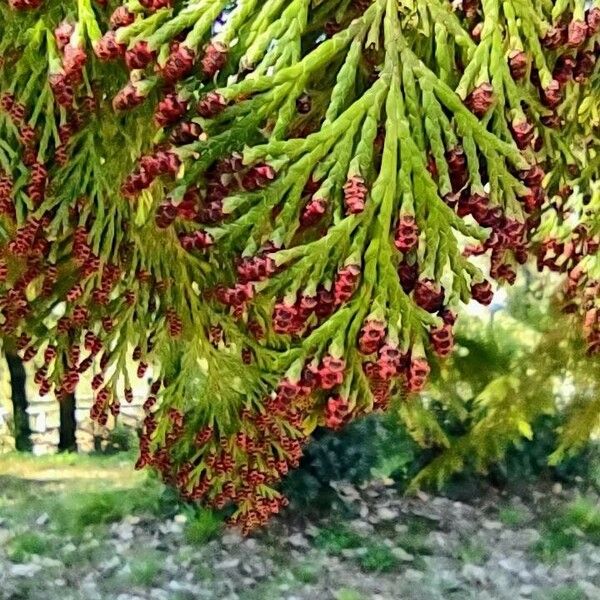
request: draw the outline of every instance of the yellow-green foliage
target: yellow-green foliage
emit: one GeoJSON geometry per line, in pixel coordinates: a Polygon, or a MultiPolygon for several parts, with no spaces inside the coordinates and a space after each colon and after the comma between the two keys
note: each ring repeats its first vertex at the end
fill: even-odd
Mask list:
{"type": "Polygon", "coordinates": [[[555,451],[548,457],[548,464],[555,465],[580,450],[600,433],[600,363],[587,355],[578,330],[571,327],[568,317],[556,313],[550,303],[539,298],[537,308],[531,309],[531,296],[520,291],[512,301],[517,313],[514,317],[509,309],[494,316],[488,324],[474,320],[461,330],[458,353],[442,369],[430,393],[419,399],[408,399],[400,406],[399,413],[411,434],[420,444],[438,449],[439,453],[412,481],[412,489],[425,485],[440,486],[453,475],[470,468],[483,473],[493,464],[503,459],[508,449],[536,436],[535,424],[542,415],[552,415],[557,422],[555,451]]]}

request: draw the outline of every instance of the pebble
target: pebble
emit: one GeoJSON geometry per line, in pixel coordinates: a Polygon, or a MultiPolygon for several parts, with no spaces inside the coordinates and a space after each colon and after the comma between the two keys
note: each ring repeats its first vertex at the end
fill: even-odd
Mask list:
{"type": "Polygon", "coordinates": [[[518,572],[518,579],[525,583],[527,583],[531,582],[533,578],[531,573],[528,570],[524,569],[518,572]]]}
{"type": "Polygon", "coordinates": [[[463,583],[460,581],[455,572],[447,570],[449,571],[441,571],[438,576],[439,583],[444,590],[450,592],[457,591],[463,589],[463,583]]]}
{"type": "Polygon", "coordinates": [[[243,541],[243,545],[245,550],[250,552],[254,551],[258,549],[258,543],[256,539],[251,538],[243,541]]]}
{"type": "Polygon", "coordinates": [[[396,523],[394,527],[394,531],[399,534],[403,534],[407,533],[409,529],[408,525],[407,525],[403,523],[396,523]]]}
{"type": "Polygon", "coordinates": [[[184,524],[188,522],[188,518],[187,515],[183,514],[176,514],[174,518],[174,522],[178,524],[184,524]]]}
{"type": "Polygon", "coordinates": [[[233,569],[237,568],[240,564],[240,558],[230,558],[232,559],[227,559],[215,564],[214,568],[218,570],[226,570],[233,569]]]}
{"type": "Polygon", "coordinates": [[[103,563],[101,563],[100,568],[101,571],[108,572],[112,571],[119,567],[121,563],[121,558],[115,556],[103,563]]]}
{"type": "Polygon", "coordinates": [[[591,582],[587,581],[581,581],[577,584],[581,590],[585,595],[588,600],[596,600],[600,599],[600,587],[598,587],[591,582]]]}
{"type": "Polygon", "coordinates": [[[529,546],[533,545],[541,539],[541,534],[537,529],[531,528],[526,528],[514,533],[516,533],[523,541],[523,544],[529,546]]]}
{"type": "Polygon", "coordinates": [[[482,524],[483,528],[492,531],[497,531],[502,530],[503,526],[502,522],[491,520],[486,520],[488,519],[484,520],[482,524]]]}
{"type": "Polygon", "coordinates": [[[473,584],[482,585],[487,582],[488,578],[487,572],[486,568],[478,565],[467,563],[462,567],[461,571],[461,575],[468,581],[473,584]]]}
{"type": "Polygon", "coordinates": [[[15,564],[11,565],[10,570],[10,574],[15,577],[26,578],[34,578],[39,574],[42,569],[42,565],[31,563],[27,563],[23,564],[15,564]]]}
{"type": "Polygon", "coordinates": [[[133,525],[124,523],[117,529],[117,536],[123,541],[129,541],[133,539],[134,535],[133,525]]]}
{"type": "Polygon", "coordinates": [[[65,554],[70,554],[77,551],[77,547],[71,541],[64,546],[62,548],[62,552],[65,554]]]}
{"type": "Polygon", "coordinates": [[[533,596],[537,589],[535,585],[533,585],[526,584],[519,587],[519,594],[522,596],[528,597],[533,596]]]}
{"type": "MultiPolygon", "coordinates": [[[[227,547],[238,546],[243,540],[243,539],[239,532],[234,530],[225,532],[221,539],[222,544],[227,547]]],[[[252,540],[246,540],[249,541],[254,541],[252,540]]]]}
{"type": "Polygon", "coordinates": [[[44,568],[56,570],[57,569],[64,568],[64,564],[60,561],[50,557],[42,556],[33,556],[32,561],[44,568]]]}
{"type": "Polygon", "coordinates": [[[514,574],[518,574],[525,571],[525,565],[524,561],[518,558],[514,557],[508,557],[498,561],[498,565],[504,570],[514,574]]]}
{"type": "Polygon", "coordinates": [[[345,548],[341,550],[341,555],[347,559],[351,559],[366,555],[368,553],[368,549],[363,547],[357,548],[345,548]]]}
{"type": "Polygon", "coordinates": [[[420,581],[425,578],[425,574],[421,571],[415,569],[409,568],[408,568],[404,573],[404,578],[408,581],[420,581]]]}
{"type": "Polygon", "coordinates": [[[309,548],[310,545],[307,539],[301,533],[297,532],[290,536],[289,536],[287,540],[289,544],[295,548],[309,548]]]}
{"type": "Polygon", "coordinates": [[[368,522],[361,519],[355,519],[349,523],[349,528],[353,531],[359,534],[364,535],[369,535],[374,532],[374,528],[372,524],[368,522]]]}
{"type": "Polygon", "coordinates": [[[377,510],[376,514],[377,518],[381,521],[389,521],[397,519],[399,515],[397,511],[392,509],[388,507],[382,507],[377,510]]]}
{"type": "Polygon", "coordinates": [[[345,499],[358,501],[361,499],[361,495],[356,487],[350,484],[342,482],[343,483],[337,483],[333,482],[332,486],[339,495],[345,499]]]}
{"type": "Polygon", "coordinates": [[[414,561],[414,556],[406,551],[400,547],[394,547],[391,551],[394,556],[399,560],[403,562],[410,562],[414,561]]]}
{"type": "Polygon", "coordinates": [[[37,526],[41,527],[45,525],[49,522],[50,518],[48,514],[44,513],[38,517],[35,522],[37,526]]]}
{"type": "Polygon", "coordinates": [[[432,548],[434,548],[438,551],[445,555],[446,555],[454,544],[452,542],[450,536],[442,532],[437,531],[433,531],[428,534],[427,538],[427,545],[432,548]]]}
{"type": "Polygon", "coordinates": [[[176,593],[185,592],[186,592],[190,591],[190,587],[189,584],[185,584],[180,582],[176,580],[171,580],[168,584],[168,589],[176,593]]]}

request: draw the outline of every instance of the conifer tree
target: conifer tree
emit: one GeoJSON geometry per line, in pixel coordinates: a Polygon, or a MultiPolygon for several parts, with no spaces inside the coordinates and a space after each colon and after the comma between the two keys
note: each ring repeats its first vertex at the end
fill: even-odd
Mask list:
{"type": "Polygon", "coordinates": [[[126,364],[133,357],[141,378],[152,361],[157,374],[148,398],[138,467],[153,466],[187,498],[219,507],[234,505],[231,521],[250,531],[286,503],[274,486],[298,462],[310,434],[318,425],[338,430],[347,422],[424,389],[432,362],[451,354],[456,306],[472,299],[489,305],[495,284],[512,283],[529,256],[538,256],[539,266],[569,273],[564,294],[569,308],[582,315],[591,353],[600,350],[598,223],[600,1],[568,0],[87,0],[1,0],[0,5],[0,92],[1,332],[8,345],[13,341],[25,360],[43,355],[44,366],[35,374],[41,393],[72,394],[82,373],[98,364],[92,418],[103,424],[133,397],[126,364]]]}

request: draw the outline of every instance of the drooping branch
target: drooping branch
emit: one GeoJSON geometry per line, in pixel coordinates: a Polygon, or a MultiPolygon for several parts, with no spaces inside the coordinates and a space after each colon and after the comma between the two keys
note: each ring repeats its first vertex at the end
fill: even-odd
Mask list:
{"type": "Polygon", "coordinates": [[[587,303],[597,303],[595,180],[598,173],[598,42],[600,7],[580,1],[464,0],[458,8],[448,0],[376,1],[242,0],[234,4],[205,0],[110,3],[13,1],[0,5],[0,20],[7,33],[1,43],[0,194],[3,234],[0,299],[3,335],[17,339],[24,358],[45,357],[36,378],[43,393],[71,394],[83,372],[98,363],[92,416],[103,424],[132,396],[126,361],[135,360],[141,378],[152,360],[158,373],[148,400],[139,466],[152,465],[189,498],[221,506],[233,502],[237,508],[232,520],[250,530],[285,502],[272,486],[299,461],[304,444],[317,425],[336,429],[365,413],[388,408],[391,399],[423,390],[432,362],[451,353],[456,307],[472,298],[486,305],[492,301],[493,283],[513,283],[519,266],[533,253],[540,253],[540,264],[586,274],[576,279],[587,292],[582,305],[594,333],[600,321],[587,303]]]}

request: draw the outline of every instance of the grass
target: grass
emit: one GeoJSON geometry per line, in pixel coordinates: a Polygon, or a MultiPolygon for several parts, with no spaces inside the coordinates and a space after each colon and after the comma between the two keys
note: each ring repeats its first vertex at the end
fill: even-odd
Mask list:
{"type": "MultiPolygon", "coordinates": [[[[588,597],[578,585],[570,585],[568,586],[562,586],[551,591],[548,595],[544,594],[544,600],[587,600],[588,597]]],[[[540,596],[538,600],[542,600],[542,596],[540,596]]]]}
{"type": "Polygon", "coordinates": [[[335,600],[363,600],[364,597],[357,591],[349,588],[342,588],[334,593],[335,600]]]}
{"type": "Polygon", "coordinates": [[[565,514],[566,521],[572,525],[579,528],[592,543],[600,546],[600,507],[585,497],[580,497],[567,507],[565,514]]]}
{"type": "Polygon", "coordinates": [[[130,580],[133,585],[146,588],[150,587],[156,582],[161,571],[164,562],[164,558],[160,552],[149,552],[138,555],[135,560],[129,564],[131,572],[130,580]]]}
{"type": "Polygon", "coordinates": [[[501,507],[498,513],[498,519],[504,524],[510,527],[516,527],[521,525],[525,522],[526,518],[522,511],[516,508],[509,506],[501,507]]]}
{"type": "Polygon", "coordinates": [[[408,552],[414,555],[431,555],[431,549],[427,541],[427,536],[431,531],[435,529],[435,525],[428,519],[414,518],[407,522],[408,529],[405,533],[401,533],[395,536],[396,543],[408,552]]]}
{"type": "Polygon", "coordinates": [[[535,554],[544,561],[553,562],[569,551],[574,550],[584,539],[599,546],[600,542],[600,508],[584,497],[580,497],[549,518],[542,529],[541,538],[533,547],[535,554]]]}
{"type": "Polygon", "coordinates": [[[383,544],[376,544],[374,543],[367,546],[367,552],[358,557],[358,562],[364,571],[378,573],[385,573],[390,572],[397,568],[399,562],[392,552],[390,548],[383,544]]]}
{"type": "Polygon", "coordinates": [[[321,569],[317,564],[306,562],[292,567],[291,572],[295,579],[299,582],[305,584],[314,584],[318,582],[321,569]]]}
{"type": "Polygon", "coordinates": [[[202,546],[218,535],[224,526],[222,518],[214,512],[205,509],[187,510],[188,518],[185,528],[185,538],[188,543],[195,546],[202,546]]]}
{"type": "Polygon", "coordinates": [[[289,572],[281,572],[273,577],[264,581],[260,582],[254,587],[248,587],[240,593],[240,600],[280,600],[285,596],[280,589],[281,585],[285,585],[286,587],[294,583],[289,572]]]}
{"type": "Polygon", "coordinates": [[[485,563],[488,557],[488,553],[485,547],[478,543],[470,541],[466,543],[458,550],[458,554],[462,562],[466,564],[470,564],[481,565],[485,563]]]}
{"type": "Polygon", "coordinates": [[[124,467],[131,471],[134,479],[136,475],[132,467],[135,460],[135,453],[122,453],[111,455],[64,453],[41,456],[36,456],[26,453],[10,452],[0,455],[0,475],[15,475],[26,478],[31,478],[42,473],[47,473],[51,470],[58,469],[77,469],[79,477],[84,476],[87,470],[87,477],[93,479],[97,475],[92,469],[101,469],[103,477],[115,478],[124,467]],[[111,468],[118,469],[111,473],[111,468]]]}
{"type": "Polygon", "coordinates": [[[59,557],[61,561],[68,568],[73,568],[88,565],[96,565],[103,561],[108,560],[114,555],[111,547],[103,542],[106,536],[100,531],[96,531],[92,540],[75,545],[67,550],[63,548],[59,557]]]}
{"type": "Polygon", "coordinates": [[[534,546],[534,552],[538,558],[547,562],[555,562],[561,556],[577,547],[580,541],[578,537],[575,533],[568,531],[563,531],[552,529],[543,532],[540,540],[534,546]]]}
{"type": "Polygon", "coordinates": [[[50,540],[46,537],[33,532],[25,532],[15,536],[8,542],[7,549],[8,556],[13,563],[23,563],[28,561],[32,555],[41,555],[39,556],[51,555],[54,551],[54,547],[50,540]]]}
{"type": "Polygon", "coordinates": [[[343,550],[349,550],[361,548],[365,549],[364,553],[357,556],[356,560],[363,570],[367,572],[391,572],[398,566],[398,560],[389,547],[384,544],[363,537],[340,524],[338,526],[321,529],[315,540],[315,545],[330,555],[341,555],[343,550]]]}
{"type": "Polygon", "coordinates": [[[194,567],[194,573],[197,579],[201,581],[206,581],[204,582],[211,581],[214,577],[214,573],[208,565],[204,564],[200,564],[194,567]]]}
{"type": "Polygon", "coordinates": [[[129,454],[114,456],[92,456],[72,454],[62,454],[39,457],[17,453],[0,456],[0,506],[3,516],[15,526],[31,528],[40,516],[47,515],[47,523],[40,526],[45,530],[52,531],[78,539],[83,537],[86,531],[93,529],[95,534],[104,526],[121,520],[129,515],[161,515],[161,498],[165,489],[161,483],[145,474],[135,472],[129,454]]]}
{"type": "Polygon", "coordinates": [[[97,525],[106,525],[120,521],[129,515],[158,514],[159,510],[160,497],[162,490],[160,486],[148,481],[133,489],[117,490],[107,490],[95,492],[83,492],[70,494],[63,498],[61,502],[48,506],[48,513],[50,517],[50,522],[60,530],[77,538],[82,536],[88,528],[97,525]]]}
{"type": "Polygon", "coordinates": [[[349,530],[342,525],[321,529],[315,540],[315,545],[324,550],[329,554],[337,555],[341,554],[342,550],[359,548],[364,545],[364,539],[358,534],[349,530]]]}

